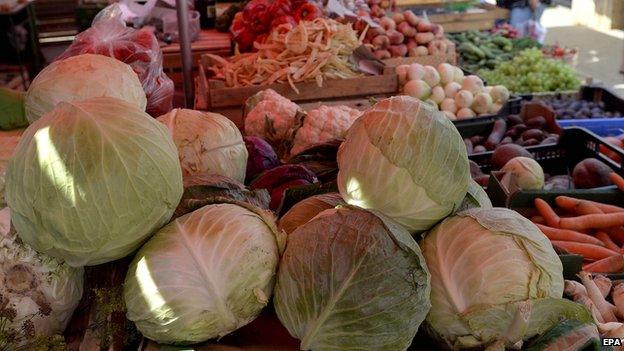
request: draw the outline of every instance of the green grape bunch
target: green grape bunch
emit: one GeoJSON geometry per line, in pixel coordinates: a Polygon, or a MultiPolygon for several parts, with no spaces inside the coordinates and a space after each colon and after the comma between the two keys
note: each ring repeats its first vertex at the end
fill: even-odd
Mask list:
{"type": "Polygon", "coordinates": [[[544,57],[542,51],[536,48],[532,48],[521,51],[512,60],[502,63],[492,70],[484,69],[479,71],[479,75],[491,85],[505,85],[511,93],[521,94],[526,93],[549,92],[577,90],[582,82],[575,70],[560,60],[551,59],[544,57]]]}

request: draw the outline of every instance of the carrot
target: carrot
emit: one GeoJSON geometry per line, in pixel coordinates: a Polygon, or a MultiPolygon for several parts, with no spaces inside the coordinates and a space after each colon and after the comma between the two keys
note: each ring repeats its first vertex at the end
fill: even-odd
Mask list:
{"type": "Polygon", "coordinates": [[[618,174],[614,172],[611,172],[609,175],[610,180],[617,186],[620,191],[624,191],[624,178],[618,174]]]}
{"type": "Polygon", "coordinates": [[[606,233],[602,231],[600,231],[595,234],[595,238],[600,240],[604,245],[606,247],[609,249],[619,252],[620,248],[617,244],[614,243],[610,236],[606,233]]]}
{"type": "Polygon", "coordinates": [[[559,196],[555,199],[556,205],[566,210],[574,213],[578,215],[599,214],[605,213],[589,201],[582,200],[564,196],[559,196]]]}
{"type": "Polygon", "coordinates": [[[583,200],[590,203],[597,207],[602,211],[605,213],[613,213],[624,212],[624,208],[618,206],[605,204],[602,203],[589,200],[583,200]]]}
{"type": "Polygon", "coordinates": [[[553,245],[566,250],[572,253],[581,255],[588,259],[598,260],[609,257],[615,255],[619,255],[619,253],[601,246],[585,243],[581,243],[570,241],[551,240],[553,245]]]}
{"type": "Polygon", "coordinates": [[[534,216],[530,219],[533,223],[540,224],[547,224],[542,216],[534,216]]]}
{"type": "Polygon", "coordinates": [[[596,273],[618,273],[624,271],[624,256],[621,254],[617,254],[606,258],[604,258],[589,264],[583,266],[583,270],[596,273]]]}
{"type": "Polygon", "coordinates": [[[582,243],[586,243],[601,246],[605,246],[604,242],[597,238],[593,237],[589,235],[570,230],[566,230],[554,228],[539,224],[535,225],[551,240],[569,241],[582,243]]]}
{"type": "Polygon", "coordinates": [[[559,220],[560,228],[565,229],[578,230],[595,228],[594,229],[610,228],[624,225],[624,213],[610,213],[608,214],[592,214],[569,218],[563,218],[559,220]]]}
{"type": "Polygon", "coordinates": [[[550,227],[559,228],[559,223],[561,219],[547,202],[539,198],[534,199],[534,204],[536,208],[545,221],[550,227]]]}

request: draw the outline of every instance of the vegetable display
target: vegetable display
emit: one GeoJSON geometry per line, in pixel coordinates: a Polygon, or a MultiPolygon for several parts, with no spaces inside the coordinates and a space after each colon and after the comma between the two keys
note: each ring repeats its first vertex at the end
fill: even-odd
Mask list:
{"type": "Polygon", "coordinates": [[[301,21],[311,21],[321,17],[322,11],[316,3],[303,0],[288,1],[286,0],[275,0],[271,1],[263,0],[251,0],[246,3],[240,12],[234,14],[230,30],[240,52],[246,52],[251,50],[257,48],[256,44],[262,44],[274,29],[278,27],[285,31],[291,30],[301,21]]]}
{"type": "Polygon", "coordinates": [[[290,234],[287,247],[280,264],[274,298],[275,309],[280,320],[292,336],[300,340],[300,350],[347,349],[369,349],[404,350],[408,347],[429,310],[430,278],[418,245],[405,229],[383,216],[376,213],[352,207],[342,207],[324,211],[308,222],[300,226],[290,234]]]}
{"type": "Polygon", "coordinates": [[[10,229],[10,208],[0,208],[0,276],[2,280],[0,287],[0,349],[5,350],[21,349],[28,350],[36,349],[38,342],[43,342],[46,337],[62,334],[82,295],[83,289],[83,269],[71,267],[59,260],[37,252],[20,241],[15,232],[10,229]]]}
{"type": "Polygon", "coordinates": [[[576,71],[561,61],[545,58],[542,52],[538,49],[527,49],[518,53],[512,60],[500,63],[496,68],[491,70],[483,69],[477,73],[490,84],[506,86],[512,93],[552,92],[577,90],[581,82],[576,71]]]}
{"type": "Polygon", "coordinates": [[[142,242],[169,220],[182,194],[182,177],[176,148],[166,127],[131,104],[117,99],[102,97],[72,103],[66,102],[60,103],[50,112],[29,126],[22,137],[6,171],[6,200],[12,211],[12,220],[21,239],[37,250],[62,259],[72,266],[94,265],[111,261],[126,256],[138,248],[142,242]]]}
{"type": "Polygon", "coordinates": [[[379,101],[353,124],[338,152],[339,172],[337,182],[341,194],[347,203],[364,208],[375,209],[399,222],[411,232],[423,232],[453,211],[462,201],[468,189],[470,177],[467,154],[459,134],[450,120],[424,102],[404,95],[379,101]]]}
{"type": "Polygon", "coordinates": [[[468,119],[479,116],[495,114],[506,104],[509,98],[509,93],[504,86],[485,87],[483,81],[475,75],[464,76],[463,70],[444,62],[437,67],[425,66],[415,63],[410,65],[400,65],[396,69],[400,82],[405,82],[402,89],[403,93],[410,96],[427,102],[444,113],[451,120],[468,119]]]}
{"type": "Polygon", "coordinates": [[[455,42],[457,46],[457,50],[462,60],[462,66],[469,71],[475,72],[482,68],[488,68],[492,69],[502,62],[512,58],[514,48],[513,41],[500,35],[493,35],[485,32],[473,31],[458,33],[448,34],[449,38],[455,42]]]}
{"type": "Polygon", "coordinates": [[[293,83],[308,81],[316,81],[321,88],[324,80],[354,77],[360,75],[348,60],[349,55],[359,46],[359,40],[351,25],[341,24],[335,21],[320,18],[313,20],[300,22],[294,27],[289,24],[281,24],[273,29],[264,42],[255,44],[256,52],[236,55],[228,59],[215,55],[208,55],[215,61],[211,69],[216,79],[224,80],[227,87],[271,84],[276,82],[289,84],[295,92],[300,93],[293,83]]]}
{"type": "Polygon", "coordinates": [[[446,54],[450,52],[454,52],[454,46],[449,40],[445,38],[442,26],[430,22],[425,18],[417,16],[409,9],[403,12],[389,13],[381,17],[374,20],[379,26],[371,28],[366,25],[361,32],[364,34],[363,43],[370,48],[376,58],[381,60],[396,57],[414,57],[441,54],[446,54]]]}
{"type": "Polygon", "coordinates": [[[556,207],[552,207],[549,203],[539,198],[535,199],[534,205],[539,215],[531,218],[556,247],[563,249],[571,253],[582,255],[587,263],[583,267],[585,271],[600,273],[615,273],[624,271],[624,260],[620,248],[624,243],[624,223],[623,219],[624,209],[617,206],[603,204],[599,202],[574,198],[565,196],[558,196],[555,200],[556,207]]]}
{"type": "Polygon", "coordinates": [[[471,347],[508,347],[546,331],[559,322],[561,317],[587,322],[590,313],[580,306],[562,298],[563,287],[562,265],[548,240],[535,225],[514,211],[499,208],[487,209],[476,208],[449,217],[426,234],[420,245],[431,274],[431,299],[432,307],[426,321],[433,334],[452,348],[471,347]]]}
{"type": "Polygon", "coordinates": [[[136,74],[132,71],[131,67],[113,58],[92,54],[84,54],[54,62],[41,71],[34,79],[24,97],[24,105],[26,117],[31,124],[49,112],[59,103],[64,101],[71,102],[83,100],[88,98],[105,96],[124,100],[140,110],[144,111],[146,107],[146,95],[136,74]]]}
{"type": "Polygon", "coordinates": [[[155,234],[139,251],[132,262],[124,286],[124,298],[128,309],[127,318],[135,322],[139,331],[151,339],[162,343],[191,344],[223,336],[251,322],[271,298],[278,261],[284,245],[284,239],[276,229],[272,215],[250,205],[236,204],[216,204],[209,205],[175,220],[155,234]]]}
{"type": "Polygon", "coordinates": [[[616,282],[603,275],[597,274],[592,274],[583,271],[579,273],[580,282],[568,280],[565,281],[565,293],[575,301],[584,305],[591,311],[596,325],[601,337],[608,338],[624,338],[624,284],[621,282],[616,282]]]}
{"type": "Polygon", "coordinates": [[[556,113],[558,119],[574,119],[597,118],[620,118],[624,117],[623,113],[618,111],[608,111],[605,107],[604,102],[596,102],[583,100],[579,100],[572,96],[562,96],[560,97],[540,97],[539,101],[552,108],[556,113]]]}
{"type": "Polygon", "coordinates": [[[166,126],[169,130],[178,150],[183,175],[188,175],[202,173],[212,173],[228,177],[243,183],[245,178],[248,153],[240,132],[234,123],[224,116],[213,113],[203,113],[198,111],[186,109],[175,109],[165,115],[161,116],[156,119],[166,126]]]}

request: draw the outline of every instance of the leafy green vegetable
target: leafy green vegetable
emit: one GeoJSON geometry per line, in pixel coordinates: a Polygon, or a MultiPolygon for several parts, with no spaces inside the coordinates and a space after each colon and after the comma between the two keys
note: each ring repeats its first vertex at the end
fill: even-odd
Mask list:
{"type": "Polygon", "coordinates": [[[499,208],[473,208],[446,219],[425,235],[421,247],[431,274],[432,290],[431,296],[432,308],[427,318],[427,322],[438,337],[451,347],[484,346],[494,343],[509,346],[543,332],[559,322],[562,317],[586,322],[591,320],[587,310],[582,306],[562,299],[563,289],[562,265],[549,241],[532,222],[511,210],[499,208]]]}
{"type": "Polygon", "coordinates": [[[285,253],[281,261],[275,291],[274,304],[279,319],[292,335],[301,341],[300,350],[404,350],[408,347],[430,308],[429,297],[429,274],[418,246],[406,230],[383,215],[354,207],[345,206],[324,211],[291,233],[285,253]]]}
{"type": "Polygon", "coordinates": [[[136,250],[145,239],[169,221],[182,194],[182,178],[176,148],[166,128],[144,112],[123,100],[101,97],[72,103],[62,102],[52,111],[29,126],[23,135],[6,172],[6,200],[12,211],[12,219],[20,238],[39,251],[63,259],[72,266],[94,265],[111,261],[125,256],[136,250]]]}
{"type": "Polygon", "coordinates": [[[159,231],[139,250],[130,267],[124,285],[124,297],[128,311],[127,316],[145,336],[159,343],[176,344],[192,344],[223,336],[251,322],[267,304],[272,294],[279,257],[285,243],[285,236],[276,229],[274,219],[270,213],[243,203],[208,205],[176,219],[159,231]]]}
{"type": "Polygon", "coordinates": [[[428,104],[407,96],[397,96],[381,101],[355,121],[338,153],[339,172],[337,180],[339,191],[347,203],[364,208],[375,209],[397,221],[411,232],[425,231],[457,208],[466,194],[471,178],[466,150],[461,137],[451,121],[442,113],[432,109],[428,104]]]}

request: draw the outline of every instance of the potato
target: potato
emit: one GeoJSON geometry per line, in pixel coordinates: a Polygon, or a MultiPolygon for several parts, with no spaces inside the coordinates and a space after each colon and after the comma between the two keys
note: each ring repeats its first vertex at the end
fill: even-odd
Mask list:
{"type": "Polygon", "coordinates": [[[381,60],[388,59],[392,57],[391,53],[388,50],[382,49],[378,50],[374,50],[373,54],[377,59],[381,60]]]}
{"type": "MultiPolygon", "coordinates": [[[[416,27],[417,27],[418,32],[432,32],[433,28],[433,24],[431,22],[424,20],[420,20],[422,21],[419,21],[416,27]]],[[[433,37],[433,33],[431,33],[432,35],[433,37]]]]}
{"type": "Polygon", "coordinates": [[[405,57],[407,54],[408,50],[406,45],[405,44],[401,44],[399,45],[391,45],[388,49],[393,57],[405,57]]]}
{"type": "Polygon", "coordinates": [[[377,49],[384,49],[390,46],[390,40],[388,36],[386,35],[379,35],[373,39],[371,43],[377,49]]]}
{"type": "MultiPolygon", "coordinates": [[[[397,12],[392,15],[392,18],[397,25],[401,25],[400,24],[405,22],[406,21],[405,17],[403,13],[397,12]]],[[[409,23],[408,24],[409,26],[409,23]]]]}
{"type": "Polygon", "coordinates": [[[602,162],[594,158],[587,158],[579,163],[574,167],[572,175],[575,187],[581,189],[587,189],[607,186],[613,184],[609,178],[609,175],[613,170],[608,166],[602,162]]]}
{"type": "Polygon", "coordinates": [[[519,156],[532,158],[534,157],[525,149],[521,146],[514,144],[505,144],[507,145],[502,145],[495,149],[492,155],[491,161],[492,167],[496,170],[500,169],[510,160],[514,158],[519,156]]]}
{"type": "Polygon", "coordinates": [[[379,23],[380,26],[387,31],[393,30],[396,29],[397,25],[393,19],[389,17],[384,17],[386,16],[382,17],[379,23]]]}
{"type": "Polygon", "coordinates": [[[423,45],[425,45],[429,43],[435,39],[435,37],[433,33],[428,32],[422,33],[420,32],[415,35],[415,38],[418,44],[423,45]]]}
{"type": "Polygon", "coordinates": [[[406,22],[402,22],[397,26],[397,30],[405,36],[410,38],[414,37],[417,33],[416,29],[406,22]]]}
{"type": "Polygon", "coordinates": [[[411,26],[416,27],[421,20],[421,18],[415,15],[411,10],[408,10],[403,12],[403,15],[405,19],[411,26]]]}
{"type": "Polygon", "coordinates": [[[392,29],[387,31],[387,35],[389,38],[391,46],[392,45],[396,45],[403,44],[405,37],[403,34],[398,31],[394,29],[392,29]]]}

